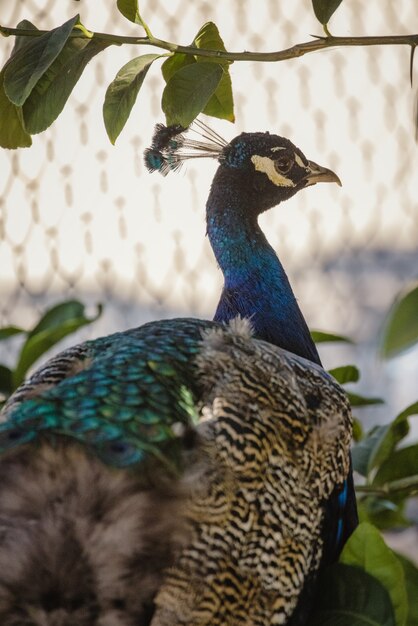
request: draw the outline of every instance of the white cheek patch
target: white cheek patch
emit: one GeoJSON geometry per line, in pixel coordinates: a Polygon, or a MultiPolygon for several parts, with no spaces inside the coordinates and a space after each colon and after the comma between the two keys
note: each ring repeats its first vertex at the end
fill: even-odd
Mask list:
{"type": "Polygon", "coordinates": [[[307,168],[306,167],[306,166],[303,162],[299,155],[295,153],[294,156],[295,162],[303,169],[307,168]]]}
{"type": "Polygon", "coordinates": [[[251,158],[252,164],[253,162],[255,170],[266,174],[271,182],[277,186],[282,187],[295,187],[295,184],[292,180],[277,172],[274,165],[274,161],[268,157],[261,156],[257,155],[253,155],[251,158]]]}

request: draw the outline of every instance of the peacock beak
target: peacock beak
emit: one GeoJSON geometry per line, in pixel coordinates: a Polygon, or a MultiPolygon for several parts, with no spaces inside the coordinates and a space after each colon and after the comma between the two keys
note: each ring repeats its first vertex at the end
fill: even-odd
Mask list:
{"type": "Polygon", "coordinates": [[[307,173],[304,179],[305,183],[305,187],[313,185],[317,183],[324,182],[334,182],[341,186],[342,186],[339,176],[331,170],[327,168],[323,167],[312,161],[308,161],[307,173]]]}

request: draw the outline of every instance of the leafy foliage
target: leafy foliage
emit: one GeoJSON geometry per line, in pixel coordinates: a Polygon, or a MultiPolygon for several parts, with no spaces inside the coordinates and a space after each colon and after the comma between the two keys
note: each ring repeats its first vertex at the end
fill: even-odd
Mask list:
{"type": "Polygon", "coordinates": [[[35,86],[31,94],[22,108],[25,127],[30,134],[36,134],[43,131],[52,124],[62,111],[73,89],[90,60],[109,46],[106,42],[93,40],[71,39],[66,44],[60,54],[35,86]]]}
{"type": "MultiPolygon", "coordinates": [[[[8,36],[12,30],[17,42],[10,57],[0,72],[0,147],[11,149],[32,146],[31,135],[44,131],[56,120],[89,61],[109,46],[124,43],[153,46],[170,51],[166,54],[141,56],[124,65],[108,88],[103,109],[105,125],[110,141],[114,143],[125,125],[151,64],[160,56],[168,57],[160,69],[167,83],[162,96],[162,106],[168,124],[177,123],[187,126],[201,113],[233,122],[235,118],[232,87],[229,65],[235,60],[279,61],[336,45],[347,45],[347,41],[340,42],[328,32],[327,23],[343,0],[312,0],[312,6],[317,19],[323,24],[326,36],[276,53],[237,53],[227,52],[217,27],[212,21],[203,25],[190,46],[182,46],[154,37],[139,10],[138,0],[116,0],[117,9],[129,21],[145,30],[146,37],[128,37],[87,31],[77,15],[51,31],[39,32],[36,26],[27,20],[20,22],[15,30],[0,25],[0,33],[8,36]],[[209,63],[217,67],[208,67],[209,63]]],[[[415,36],[399,36],[397,42],[411,46],[411,69],[415,47],[415,36]]],[[[365,38],[351,39],[349,45],[366,45],[365,38]]]]}
{"type": "MultiPolygon", "coordinates": [[[[84,28],[77,15],[58,27],[33,37],[18,36],[11,55],[0,74],[0,146],[7,148],[30,147],[31,135],[41,132],[50,126],[60,114],[86,66],[93,57],[107,48],[112,42],[106,39],[95,37],[84,28]]],[[[168,124],[179,123],[187,127],[200,112],[234,122],[232,86],[229,71],[229,62],[216,56],[202,57],[198,55],[174,53],[166,61],[162,69],[167,84],[162,96],[162,106],[168,124]]],[[[123,66],[107,89],[103,109],[104,122],[110,141],[114,143],[125,125],[150,67],[162,55],[148,54],[133,59],[123,66]]],[[[207,23],[198,32],[192,44],[193,51],[200,49],[226,51],[215,23],[207,23]]],[[[140,16],[137,0],[118,0],[117,5],[121,13],[128,19],[144,28],[148,36],[152,38],[151,31],[140,16]]],[[[25,19],[17,27],[29,31],[38,31],[37,27],[25,19]]]]}
{"type": "Polygon", "coordinates": [[[22,106],[39,80],[53,63],[64,47],[74,26],[78,20],[78,14],[62,25],[38,37],[31,39],[25,44],[14,49],[14,53],[5,67],[4,84],[5,92],[10,101],[17,106],[22,106]]]}
{"type": "Polygon", "coordinates": [[[371,575],[383,585],[389,594],[394,610],[397,626],[404,626],[407,613],[407,596],[405,586],[404,575],[402,566],[394,554],[386,545],[378,530],[366,521],[358,526],[345,545],[340,558],[341,563],[348,565],[361,567],[366,572],[371,575]]]}
{"type": "Polygon", "coordinates": [[[49,309],[32,329],[28,331],[15,326],[11,326],[0,329],[0,341],[4,341],[20,334],[26,337],[18,355],[16,365],[11,369],[4,364],[0,365],[0,392],[6,399],[24,379],[30,367],[46,352],[65,337],[75,332],[80,328],[95,321],[101,314],[103,308],[99,305],[95,316],[91,318],[86,317],[84,305],[74,299],[56,305],[49,309]]]}
{"type": "Polygon", "coordinates": [[[382,345],[382,353],[384,357],[390,358],[411,347],[418,342],[418,285],[415,285],[408,291],[401,294],[394,304],[388,317],[383,334],[382,345]]]}
{"type": "MultiPolygon", "coordinates": [[[[0,146],[7,148],[28,147],[32,144],[30,135],[41,132],[50,126],[60,114],[88,62],[97,54],[109,46],[109,42],[85,38],[70,38],[71,34],[76,32],[80,26],[79,17],[76,16],[59,27],[42,35],[32,38],[25,36],[17,37],[11,56],[0,74],[0,111],[0,146]]],[[[24,20],[17,26],[28,30],[38,30],[31,22],[24,20]]]]}
{"type": "Polygon", "coordinates": [[[397,557],[402,566],[405,580],[408,603],[408,611],[405,626],[416,626],[418,623],[418,596],[417,592],[418,586],[418,568],[408,559],[401,555],[397,554],[397,557]]]}
{"type": "Polygon", "coordinates": [[[317,597],[318,601],[314,617],[308,626],[396,626],[395,618],[389,594],[383,585],[375,578],[362,569],[344,564],[339,563],[329,568],[322,574],[317,597]]]}
{"type": "Polygon", "coordinates": [[[412,481],[412,488],[418,492],[418,487],[416,483],[418,482],[418,444],[395,450],[380,466],[373,480],[373,486],[391,485],[393,483],[396,487],[396,492],[409,491],[410,483],[412,481]],[[413,480],[410,481],[406,480],[409,478],[413,480]]]}
{"type": "MultiPolygon", "coordinates": [[[[230,76],[228,69],[228,62],[218,59],[213,59],[206,57],[192,56],[180,53],[175,53],[172,57],[168,58],[164,63],[162,67],[163,76],[167,84],[166,90],[164,91],[163,98],[167,98],[166,92],[175,74],[185,67],[197,63],[204,63],[213,62],[221,66],[223,70],[216,87],[211,93],[201,111],[210,116],[234,122],[234,109],[232,87],[230,76]]],[[[199,49],[226,51],[218,30],[217,26],[212,22],[208,22],[200,29],[195,38],[192,45],[199,49]]],[[[183,99],[178,101],[174,98],[174,106],[178,109],[188,106],[188,102],[183,99]]],[[[198,88],[193,81],[189,84],[189,88],[193,94],[198,88]]],[[[198,69],[202,71],[202,65],[198,69]]]]}
{"type": "Polygon", "coordinates": [[[397,416],[394,421],[387,425],[375,427],[371,430],[366,438],[353,450],[353,459],[358,458],[357,471],[365,476],[388,459],[393,453],[397,445],[409,432],[409,427],[408,418],[418,413],[418,403],[414,403],[408,407],[397,416]],[[364,459],[360,463],[360,457],[364,459]]]}
{"type": "Polygon", "coordinates": [[[106,130],[110,140],[114,144],[129,117],[137,96],[148,71],[155,60],[160,56],[155,54],[150,54],[134,58],[121,68],[107,90],[103,107],[103,114],[106,130]]]}
{"type": "Polygon", "coordinates": [[[351,344],[354,342],[350,338],[340,335],[326,332],[317,330],[311,330],[311,336],[315,343],[332,342],[343,342],[351,344]]]}
{"type": "Polygon", "coordinates": [[[13,104],[8,98],[4,89],[4,69],[0,73],[0,109],[1,113],[0,118],[0,146],[8,149],[23,147],[30,147],[33,143],[31,137],[25,128],[21,108],[13,104]]]}
{"type": "Polygon", "coordinates": [[[408,499],[418,494],[418,445],[404,446],[404,441],[409,433],[409,419],[418,415],[418,402],[411,405],[404,410],[390,423],[383,426],[376,426],[357,440],[352,450],[353,467],[365,480],[364,484],[357,486],[359,511],[360,519],[374,524],[377,528],[384,530],[396,528],[401,529],[407,527],[411,524],[407,514],[407,506],[408,499]]]}
{"type": "MultiPolygon", "coordinates": [[[[383,530],[408,527],[411,523],[407,514],[407,500],[418,494],[418,444],[405,446],[404,441],[410,430],[410,420],[418,416],[418,401],[403,410],[389,424],[375,426],[365,433],[358,420],[354,422],[355,442],[352,451],[353,468],[364,478],[364,483],[357,486],[359,515],[362,522],[347,543],[341,556],[341,564],[334,566],[323,575],[318,596],[320,600],[314,620],[310,626],[321,626],[333,624],[363,626],[374,624],[392,624],[410,626],[416,623],[418,604],[416,593],[418,570],[414,564],[393,553],[385,544],[378,529],[383,530]]],[[[392,307],[387,328],[394,318],[393,343],[397,341],[397,331],[413,339],[417,317],[406,315],[402,310],[405,297],[408,311],[411,297],[409,292],[402,298],[397,300],[401,313],[401,323],[397,317],[397,307],[392,307]],[[400,332],[399,325],[406,324],[400,332]]],[[[342,385],[359,382],[360,373],[355,364],[335,368],[329,372],[342,385]]],[[[348,396],[352,405],[358,407],[384,402],[378,398],[366,398],[350,391],[348,396]]],[[[319,341],[351,341],[346,337],[312,331],[312,336],[319,341]]]]}
{"type": "Polygon", "coordinates": [[[223,71],[221,66],[213,63],[201,63],[188,65],[179,69],[169,81],[164,91],[162,99],[162,108],[165,114],[168,125],[177,124],[187,127],[199,113],[205,108],[218,86],[222,76],[223,71]]]}
{"type": "Polygon", "coordinates": [[[359,407],[372,405],[381,404],[384,402],[381,398],[375,397],[366,397],[356,393],[350,391],[346,391],[352,407],[359,407]]]}

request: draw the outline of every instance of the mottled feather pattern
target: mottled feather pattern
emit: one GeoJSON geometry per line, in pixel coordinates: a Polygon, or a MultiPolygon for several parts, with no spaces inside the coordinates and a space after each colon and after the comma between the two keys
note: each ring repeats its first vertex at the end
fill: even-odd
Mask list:
{"type": "MultiPolygon", "coordinates": [[[[19,603],[23,615],[34,602],[40,615],[45,615],[44,597],[54,577],[53,559],[62,553],[82,550],[85,564],[68,562],[67,585],[62,595],[73,593],[72,577],[86,579],[85,588],[92,596],[77,596],[96,616],[84,622],[68,600],[68,620],[59,624],[113,624],[110,617],[97,622],[100,616],[117,614],[120,626],[150,623],[146,608],[157,590],[156,609],[151,626],[263,626],[286,623],[294,608],[306,578],[319,568],[322,547],[321,530],[324,511],[321,505],[347,474],[351,424],[350,409],[343,390],[321,368],[269,344],[252,338],[248,321],[233,321],[231,327],[188,319],[153,323],[85,345],[89,366],[39,395],[9,410],[9,421],[2,426],[0,469],[3,479],[0,491],[0,504],[5,540],[0,546],[0,572],[4,571],[13,551],[23,565],[15,570],[13,581],[0,573],[0,616],[8,614],[14,601],[19,603]],[[122,428],[128,440],[136,420],[139,434],[149,421],[140,422],[147,409],[154,409],[156,401],[165,421],[158,428],[168,437],[145,448],[141,433],[137,445],[141,455],[128,454],[130,471],[115,468],[115,455],[100,455],[106,466],[95,457],[103,442],[119,441],[122,428]],[[117,542],[107,549],[100,514],[109,520],[109,535],[117,539],[122,533],[124,515],[114,513],[126,498],[127,509],[132,501],[138,524],[126,534],[126,546],[154,546],[157,540],[139,539],[146,520],[156,529],[164,527],[161,554],[142,572],[144,557],[117,556],[117,542]],[[192,429],[189,404],[184,413],[173,405],[178,389],[186,385],[194,399],[194,409],[201,419],[191,446],[169,428],[180,419],[192,429]],[[29,596],[29,577],[36,577],[45,541],[51,548],[46,575],[37,581],[32,599],[12,592],[25,580],[29,596]],[[109,572],[108,594],[103,591],[98,581],[90,581],[91,572],[108,572],[106,563],[98,562],[100,552],[116,564],[115,580],[109,572]],[[113,382],[102,392],[94,394],[95,384],[100,390],[102,371],[115,372],[122,390],[128,384],[126,397],[114,396],[113,382]],[[4,446],[6,434],[30,426],[35,433],[30,443],[4,446]],[[173,462],[160,464],[161,454],[169,454],[172,441],[179,443],[175,454],[177,473],[169,471],[173,462]],[[97,405],[76,402],[72,390],[83,388],[82,398],[94,398],[97,405]],[[143,589],[141,606],[130,596],[132,588],[143,589]],[[32,414],[38,405],[55,408],[52,414],[32,414]],[[83,417],[92,429],[73,429],[72,423],[83,423],[83,417]],[[126,411],[133,406],[138,414],[126,420],[126,411]],[[131,393],[129,372],[135,380],[136,394],[131,393]],[[160,390],[161,376],[169,388],[160,390]],[[92,411],[102,411],[96,423],[92,411]],[[27,481],[26,470],[37,479],[27,481]],[[128,404],[131,397],[139,398],[134,405],[128,404]],[[109,607],[110,595],[118,600],[109,607]],[[20,537],[25,537],[19,554],[20,537]],[[98,542],[94,553],[94,532],[98,542]],[[77,421],[72,412],[80,411],[77,421]],[[28,514],[34,521],[27,525],[28,514]]],[[[20,623],[52,626],[56,622],[39,619],[20,623]]]]}
{"type": "Polygon", "coordinates": [[[204,494],[193,496],[188,514],[193,531],[193,541],[181,551],[156,601],[159,608],[152,624],[163,626],[182,624],[221,626],[285,624],[295,607],[306,578],[319,568],[323,543],[321,533],[324,511],[322,505],[336,486],[342,484],[349,468],[348,452],[351,433],[351,411],[343,390],[321,368],[263,342],[217,329],[206,334],[204,347],[196,359],[204,389],[206,422],[199,429],[206,442],[209,471],[204,494]]]}

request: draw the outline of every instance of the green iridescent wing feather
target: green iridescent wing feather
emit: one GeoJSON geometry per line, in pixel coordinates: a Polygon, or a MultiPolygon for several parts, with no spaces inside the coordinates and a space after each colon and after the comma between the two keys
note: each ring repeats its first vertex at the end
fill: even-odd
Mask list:
{"type": "Polygon", "coordinates": [[[167,333],[167,322],[163,332],[156,323],[88,342],[83,346],[88,356],[85,360],[85,369],[63,380],[59,384],[20,404],[10,411],[8,421],[0,426],[0,452],[34,440],[41,434],[60,435],[73,438],[86,445],[106,463],[119,467],[135,465],[151,454],[170,464],[177,458],[181,442],[180,433],[197,421],[195,403],[197,390],[193,378],[193,360],[199,349],[202,329],[207,325],[196,320],[173,320],[173,334],[167,333]]]}

